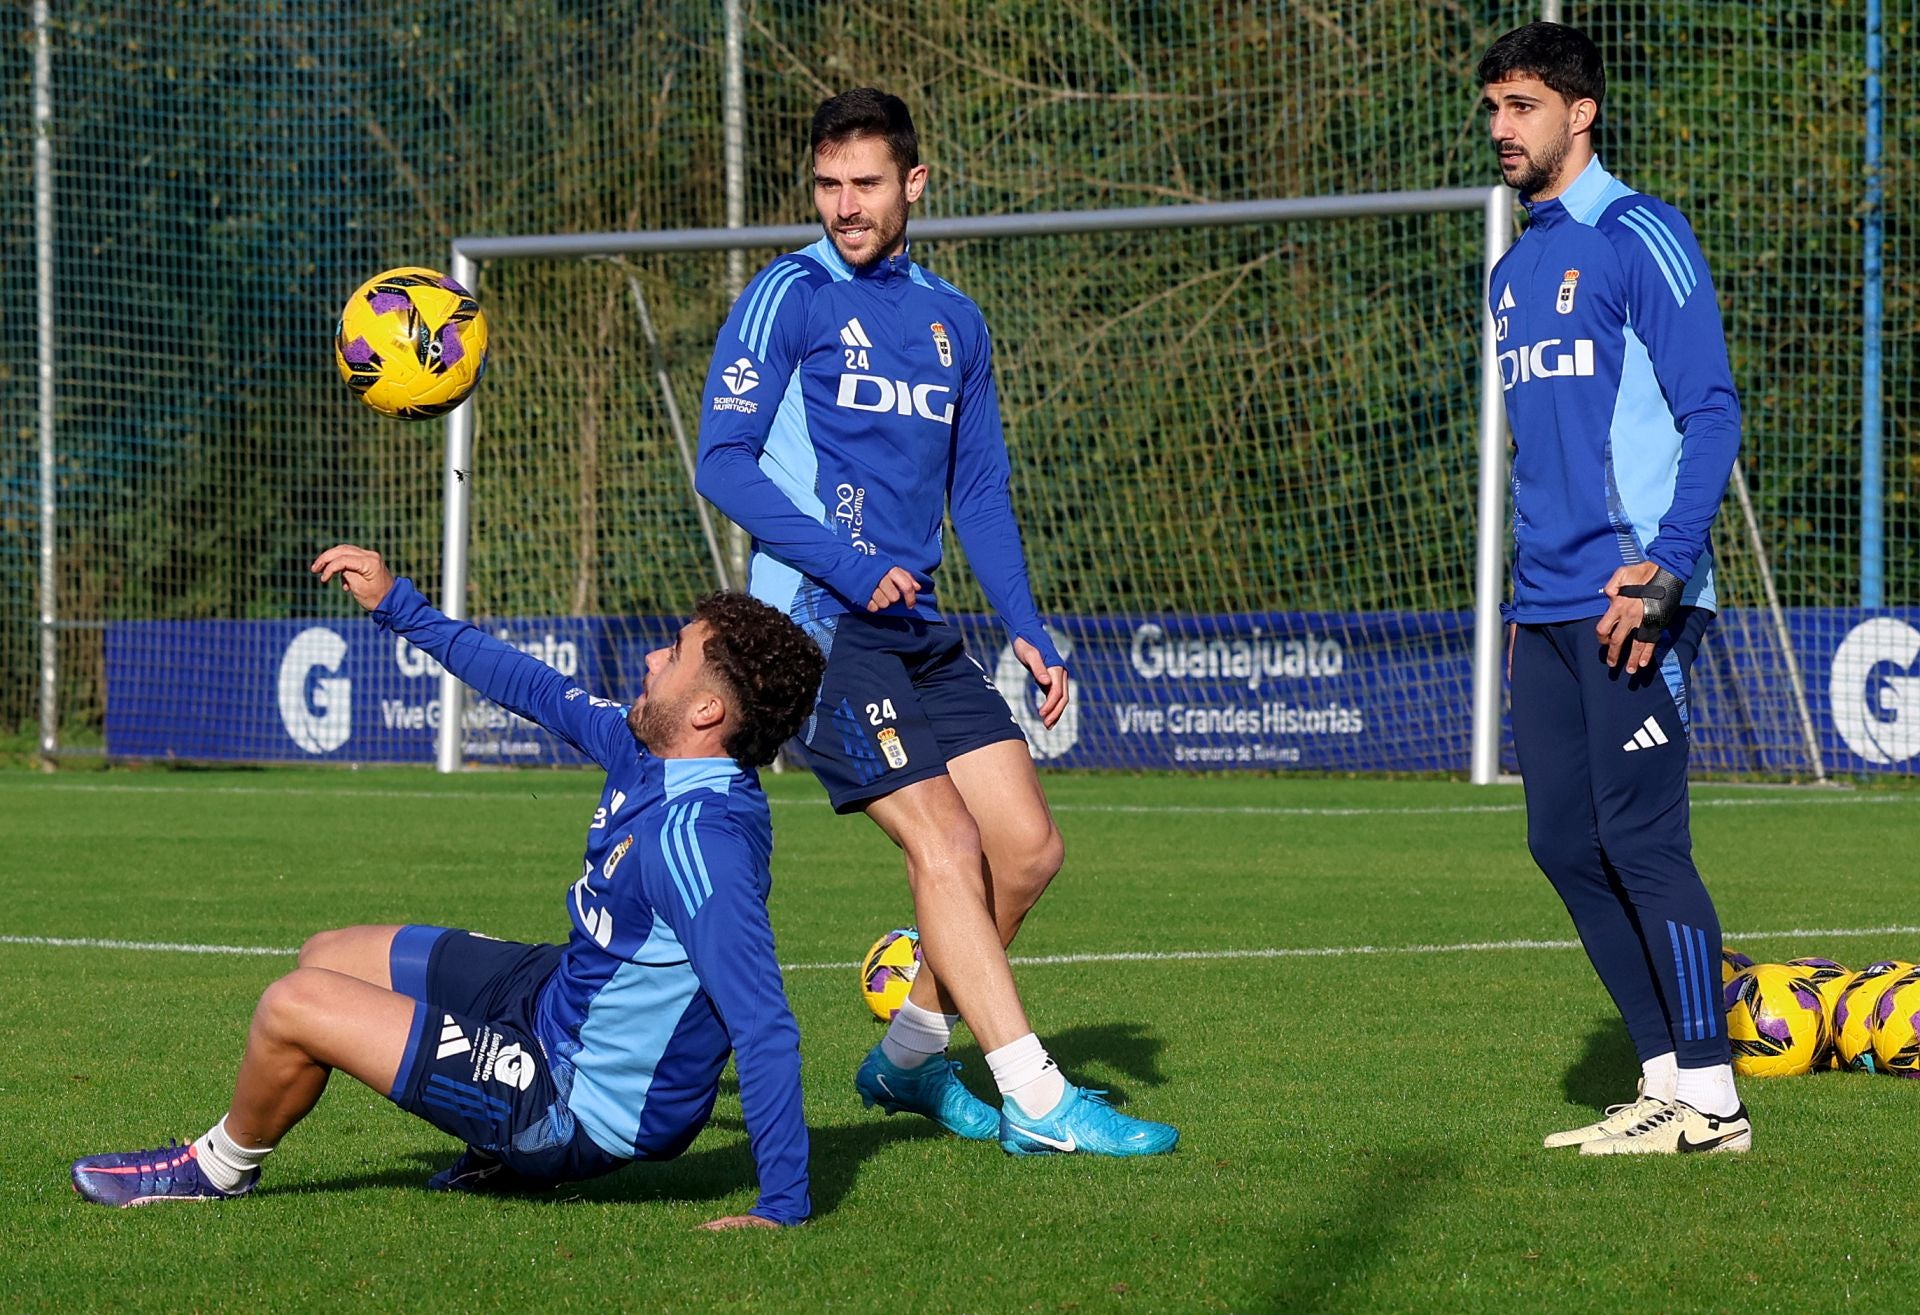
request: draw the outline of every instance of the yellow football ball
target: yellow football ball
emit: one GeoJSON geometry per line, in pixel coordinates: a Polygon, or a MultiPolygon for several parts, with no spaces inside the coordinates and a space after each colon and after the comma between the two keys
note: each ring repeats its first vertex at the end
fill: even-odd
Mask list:
{"type": "Polygon", "coordinates": [[[473,296],[450,278],[428,268],[406,267],[387,271],[361,285],[348,300],[340,316],[335,339],[335,363],[344,381],[366,404],[382,414],[403,419],[425,419],[443,415],[463,402],[484,375],[488,357],[488,326],[473,296]]]}
{"type": "Polygon", "coordinates": [[[1869,1029],[1876,1070],[1905,1077],[1920,1077],[1920,969],[1913,969],[1890,981],[1881,992],[1871,1014],[1869,1029]]]}
{"type": "Polygon", "coordinates": [[[1817,990],[1801,969],[1777,964],[1758,964],[1741,971],[1728,988],[1727,1034],[1732,1046],[1734,1072],[1742,1076],[1759,1077],[1787,1076],[1807,1073],[1827,1044],[1827,1023],[1817,990]]]}
{"type": "Polygon", "coordinates": [[[881,1021],[890,1021],[906,999],[922,961],[917,932],[913,927],[888,931],[874,943],[865,956],[860,967],[860,985],[862,997],[870,1011],[881,1021]]]}
{"type": "Polygon", "coordinates": [[[1753,960],[1747,955],[1729,947],[1722,947],[1722,985],[1723,991],[1730,985],[1734,977],[1741,971],[1753,965],[1753,960]]]}
{"type": "Polygon", "coordinates": [[[1787,966],[1801,969],[1818,991],[1827,1027],[1826,1034],[1828,1044],[1824,1053],[1816,1057],[1814,1066],[1818,1068],[1830,1066],[1834,1031],[1835,1010],[1840,996],[1853,979],[1853,973],[1833,960],[1816,957],[1803,957],[1787,961],[1787,966]]]}
{"type": "Polygon", "coordinates": [[[1875,1007],[1883,990],[1897,978],[1913,969],[1914,965],[1901,961],[1879,961],[1855,973],[1841,993],[1834,1006],[1834,1027],[1833,1064],[1836,1068],[1872,1072],[1877,1064],[1873,1050],[1870,1027],[1875,1007]]]}

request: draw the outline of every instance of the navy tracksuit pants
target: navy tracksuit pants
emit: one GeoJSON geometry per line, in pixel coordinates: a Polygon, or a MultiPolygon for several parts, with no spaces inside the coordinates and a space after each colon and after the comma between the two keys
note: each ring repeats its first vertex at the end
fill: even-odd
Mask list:
{"type": "Polygon", "coordinates": [[[1721,933],[1715,909],[1691,857],[1688,788],[1688,674],[1712,614],[1685,608],[1655,649],[1654,664],[1629,677],[1623,666],[1609,667],[1595,632],[1596,619],[1518,626],[1512,654],[1511,715],[1517,757],[1525,787],[1529,848],[1565,903],[1591,962],[1619,1010],[1641,1060],[1672,1051],[1681,1067],[1696,1068],[1730,1062],[1721,994],[1721,933]]]}

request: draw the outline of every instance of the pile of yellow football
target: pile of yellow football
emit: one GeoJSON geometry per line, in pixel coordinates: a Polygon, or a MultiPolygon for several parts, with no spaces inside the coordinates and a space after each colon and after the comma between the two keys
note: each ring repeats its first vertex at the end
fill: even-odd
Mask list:
{"type": "Polygon", "coordinates": [[[1723,950],[1723,990],[1735,1072],[1745,1077],[1796,1076],[1824,1067],[1920,1077],[1920,968],[1906,961],[1882,960],[1856,972],[1824,958],[1796,958],[1784,964],[1757,964],[1736,950],[1723,950]]]}

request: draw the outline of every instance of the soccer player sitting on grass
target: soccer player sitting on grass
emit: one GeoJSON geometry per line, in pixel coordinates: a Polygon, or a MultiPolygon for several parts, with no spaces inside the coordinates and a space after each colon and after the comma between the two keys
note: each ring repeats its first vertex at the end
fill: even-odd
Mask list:
{"type": "Polygon", "coordinates": [[[336,1067],[469,1145],[429,1187],[478,1191],[591,1179],[637,1159],[673,1159],[709,1119],[730,1051],[761,1191],[751,1214],[712,1220],[707,1229],[797,1224],[809,1216],[808,1137],[802,1115],[797,1027],[784,995],[767,908],[771,838],[768,804],[755,775],[810,711],[824,662],[815,644],[786,616],[740,593],[707,596],[670,647],[649,652],[643,690],[630,709],[590,696],[547,665],[431,607],[407,579],[396,580],[375,552],[344,544],[319,555],[311,570],[346,589],[381,627],[405,638],[490,699],[556,733],[607,770],[606,785],[588,832],[583,873],[566,897],[572,927],[566,945],[524,945],[434,926],[361,926],[316,934],[301,950],[297,969],[269,986],[257,1006],[227,1116],[191,1145],[82,1158],[72,1166],[73,1185],[87,1199],[112,1206],[239,1197],[254,1190],[265,1157],[316,1103],[336,1067]]]}

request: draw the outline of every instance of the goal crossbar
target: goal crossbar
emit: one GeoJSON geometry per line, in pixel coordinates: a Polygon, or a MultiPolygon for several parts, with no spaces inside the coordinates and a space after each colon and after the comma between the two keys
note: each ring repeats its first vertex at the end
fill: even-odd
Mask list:
{"type": "MultiPolygon", "coordinates": [[[[1159,229],[1263,225],[1338,219],[1481,211],[1484,217],[1484,269],[1487,274],[1514,240],[1516,195],[1503,185],[1489,188],[1438,189],[973,217],[917,218],[912,223],[916,240],[949,240],[1094,234],[1159,229]]],[[[1471,779],[1481,785],[1498,779],[1502,637],[1498,605],[1504,591],[1506,427],[1493,321],[1482,296],[1478,455],[1471,779]]],[[[480,261],[512,259],[605,257],[645,253],[794,249],[818,238],[819,225],[794,225],[596,233],[457,237],[451,244],[449,272],[455,281],[475,292],[480,261]]],[[[447,415],[444,465],[443,610],[452,619],[466,617],[474,402],[447,415]]],[[[450,673],[442,673],[436,769],[447,774],[461,768],[464,685],[450,673]]]]}

